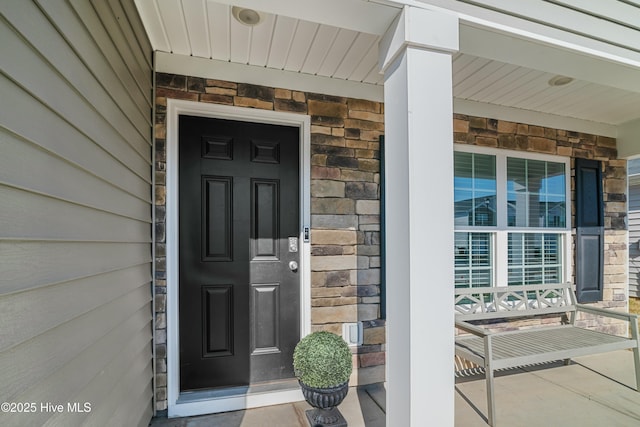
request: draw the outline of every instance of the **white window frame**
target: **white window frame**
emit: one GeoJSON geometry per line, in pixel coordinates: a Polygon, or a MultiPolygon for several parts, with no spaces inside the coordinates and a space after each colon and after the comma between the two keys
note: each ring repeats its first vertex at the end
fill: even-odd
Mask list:
{"type": "Polygon", "coordinates": [[[493,278],[492,282],[494,286],[508,286],[508,233],[532,233],[561,234],[563,247],[561,255],[562,268],[561,279],[565,283],[571,280],[572,266],[568,264],[573,260],[571,252],[572,248],[571,187],[571,158],[564,156],[545,154],[461,144],[454,144],[454,151],[495,156],[496,163],[496,226],[455,226],[454,232],[481,232],[490,233],[493,237],[492,245],[493,251],[493,278]],[[507,157],[561,163],[565,164],[565,199],[566,203],[565,216],[565,227],[509,227],[507,210],[503,208],[507,205],[507,157]]]}

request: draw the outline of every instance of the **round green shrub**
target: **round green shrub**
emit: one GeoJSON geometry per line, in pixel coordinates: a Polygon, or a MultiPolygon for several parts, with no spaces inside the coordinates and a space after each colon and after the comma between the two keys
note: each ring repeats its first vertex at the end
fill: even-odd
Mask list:
{"type": "Polygon", "coordinates": [[[352,361],[351,352],[346,342],[339,336],[330,332],[322,331],[317,331],[303,338],[296,346],[293,357],[295,375],[300,381],[308,386],[316,388],[325,388],[340,385],[348,380],[352,371],[352,361]]]}

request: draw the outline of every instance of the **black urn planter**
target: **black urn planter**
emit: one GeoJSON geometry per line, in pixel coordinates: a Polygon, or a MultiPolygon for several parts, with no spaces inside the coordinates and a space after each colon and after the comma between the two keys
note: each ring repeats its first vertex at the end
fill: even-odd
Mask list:
{"type": "Polygon", "coordinates": [[[347,344],[339,335],[326,331],[315,331],[300,340],[294,349],[293,360],[295,374],[299,381],[305,400],[316,409],[306,411],[306,415],[311,427],[347,427],[346,421],[336,406],[340,404],[348,393],[348,383],[352,370],[352,354],[347,344]]]}
{"type": "Polygon", "coordinates": [[[340,412],[337,407],[343,400],[346,396],[349,390],[348,381],[334,387],[320,388],[310,387],[299,381],[303,395],[308,403],[316,409],[306,410],[306,415],[309,422],[312,427],[347,427],[346,421],[340,412]]]}

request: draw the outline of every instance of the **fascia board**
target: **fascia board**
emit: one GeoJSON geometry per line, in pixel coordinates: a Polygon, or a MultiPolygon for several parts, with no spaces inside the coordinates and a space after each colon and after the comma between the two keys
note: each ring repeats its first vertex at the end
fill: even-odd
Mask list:
{"type": "MultiPolygon", "coordinates": [[[[640,68],[640,46],[635,49],[631,49],[615,44],[589,37],[589,34],[583,35],[555,27],[551,25],[525,19],[502,12],[488,6],[488,2],[484,2],[484,6],[479,2],[467,2],[452,0],[419,0],[423,7],[435,10],[444,10],[456,13],[461,22],[506,33],[513,36],[567,49],[636,68],[640,68]]],[[[510,0],[503,2],[505,10],[513,6],[520,7],[521,0],[515,1],[510,0]]],[[[546,2],[538,1],[540,5],[545,6],[546,2]]],[[[639,34],[633,37],[640,37],[640,32],[635,32],[639,34]]],[[[528,16],[523,11],[523,16],[528,16]]]]}

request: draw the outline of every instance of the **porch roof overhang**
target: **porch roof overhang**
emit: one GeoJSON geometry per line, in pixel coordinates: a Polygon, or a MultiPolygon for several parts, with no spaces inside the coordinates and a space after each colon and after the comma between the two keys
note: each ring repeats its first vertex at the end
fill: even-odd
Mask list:
{"type": "Polygon", "coordinates": [[[379,41],[406,5],[442,11],[456,15],[460,19],[459,50],[453,57],[453,82],[454,112],[477,115],[609,136],[618,138],[620,157],[640,157],[640,2],[614,2],[606,7],[582,0],[512,2],[504,0],[464,1],[442,0],[323,0],[272,0],[268,2],[257,0],[135,0],[156,54],[156,71],[232,80],[376,100],[383,99],[383,78],[379,65],[379,41]],[[232,15],[233,5],[263,12],[263,21],[254,27],[241,24],[232,15]],[[548,81],[559,75],[575,79],[565,86],[551,86],[548,81]]]}

